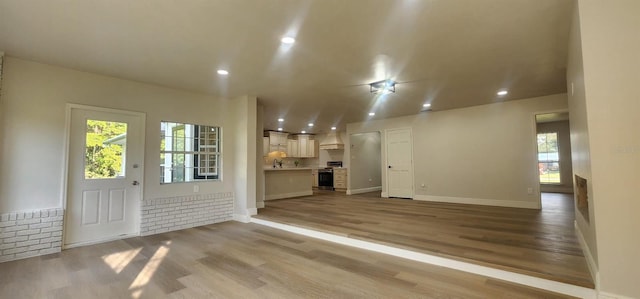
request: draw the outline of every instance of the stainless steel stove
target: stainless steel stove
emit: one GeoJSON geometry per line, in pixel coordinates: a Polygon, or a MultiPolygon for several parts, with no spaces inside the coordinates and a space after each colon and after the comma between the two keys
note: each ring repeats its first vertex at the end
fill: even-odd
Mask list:
{"type": "Polygon", "coordinates": [[[341,168],[343,164],[342,161],[327,161],[327,167],[318,170],[318,189],[329,190],[334,190],[333,181],[333,168],[341,168]]]}

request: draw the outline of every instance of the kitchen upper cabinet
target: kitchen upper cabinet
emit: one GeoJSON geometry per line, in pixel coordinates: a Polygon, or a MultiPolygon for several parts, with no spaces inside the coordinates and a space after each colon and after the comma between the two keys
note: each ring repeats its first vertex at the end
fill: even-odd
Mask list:
{"type": "Polygon", "coordinates": [[[315,150],[316,146],[315,140],[310,139],[310,135],[298,135],[298,147],[299,157],[309,158],[314,157],[316,157],[316,153],[317,151],[315,150]]]}
{"type": "Polygon", "coordinates": [[[297,140],[289,139],[287,141],[287,156],[290,157],[299,157],[299,151],[298,142],[297,140]]]}
{"type": "Polygon", "coordinates": [[[316,140],[309,140],[308,147],[307,151],[308,157],[317,157],[318,152],[317,148],[317,144],[316,140]]]}
{"type": "Polygon", "coordinates": [[[288,134],[279,132],[269,131],[269,152],[277,151],[286,152],[287,150],[287,138],[288,134]]]}
{"type": "Polygon", "coordinates": [[[263,137],[263,156],[265,156],[266,157],[270,151],[269,137],[263,137]]]}

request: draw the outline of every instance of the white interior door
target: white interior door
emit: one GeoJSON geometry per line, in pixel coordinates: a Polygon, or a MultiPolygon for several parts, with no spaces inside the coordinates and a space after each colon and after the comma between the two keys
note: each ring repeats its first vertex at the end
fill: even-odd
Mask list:
{"type": "Polygon", "coordinates": [[[67,211],[65,221],[65,247],[72,247],[116,239],[139,234],[139,209],[142,190],[144,145],[144,114],[96,108],[72,106],[69,129],[67,195],[67,211]]]}
{"type": "Polygon", "coordinates": [[[394,129],[386,131],[386,145],[387,167],[387,192],[389,197],[413,198],[413,174],[412,151],[412,138],[411,129],[394,129]]]}

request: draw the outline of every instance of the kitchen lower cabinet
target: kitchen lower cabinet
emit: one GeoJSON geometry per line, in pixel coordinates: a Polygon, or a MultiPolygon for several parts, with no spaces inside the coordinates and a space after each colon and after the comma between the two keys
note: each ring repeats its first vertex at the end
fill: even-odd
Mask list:
{"type": "Polygon", "coordinates": [[[312,169],[312,186],[313,188],[317,188],[319,184],[318,177],[318,169],[312,169]]]}
{"type": "Polygon", "coordinates": [[[334,186],[333,186],[336,191],[346,191],[347,189],[347,169],[345,168],[334,168],[333,170],[334,186]]]}

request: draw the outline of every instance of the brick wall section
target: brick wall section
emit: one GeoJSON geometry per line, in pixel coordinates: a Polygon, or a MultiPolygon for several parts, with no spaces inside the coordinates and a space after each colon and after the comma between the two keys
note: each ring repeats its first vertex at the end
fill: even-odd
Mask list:
{"type": "Polygon", "coordinates": [[[37,211],[23,212],[13,212],[0,215],[0,262],[20,259],[35,256],[59,252],[61,251],[62,241],[63,217],[64,209],[46,209],[37,211]]]}
{"type": "Polygon", "coordinates": [[[199,226],[231,220],[233,219],[233,193],[227,192],[225,193],[203,194],[166,198],[150,199],[142,201],[141,214],[141,223],[140,234],[144,236],[199,226]]]}

